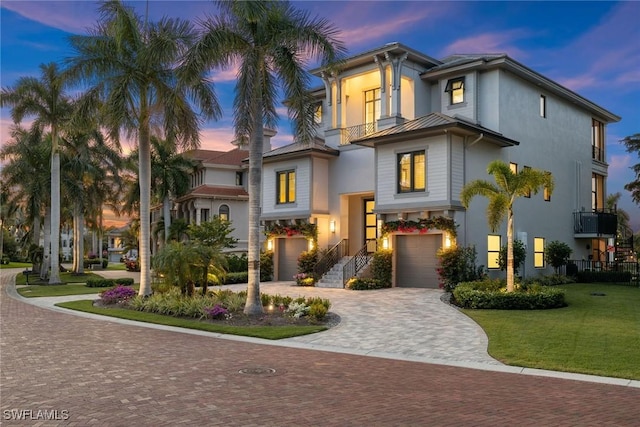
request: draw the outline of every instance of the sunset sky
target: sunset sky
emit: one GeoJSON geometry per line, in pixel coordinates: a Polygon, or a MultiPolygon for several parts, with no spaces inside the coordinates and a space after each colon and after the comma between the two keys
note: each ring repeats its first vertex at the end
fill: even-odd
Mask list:
{"type": "MultiPolygon", "coordinates": [[[[296,7],[309,10],[312,15],[330,19],[340,30],[350,55],[397,41],[438,59],[454,53],[503,53],[622,117],[620,122],[607,126],[607,160],[609,164],[608,193],[620,192],[623,196],[621,207],[631,214],[634,231],[640,231],[640,210],[623,187],[635,177],[629,168],[640,161],[637,154],[628,154],[619,140],[640,131],[640,2],[551,2],[543,1],[529,2],[395,1],[307,1],[293,3],[296,7]]],[[[1,87],[12,86],[20,76],[39,75],[38,66],[43,63],[62,61],[71,54],[67,40],[70,34],[82,34],[98,20],[97,3],[90,1],[4,1],[0,2],[1,34],[1,87]]],[[[231,70],[212,74],[217,94],[224,106],[224,116],[220,121],[208,123],[202,133],[202,149],[230,149],[233,137],[232,120],[232,101],[235,73],[231,70]]],[[[208,1],[170,1],[150,0],[148,4],[150,19],[156,20],[163,16],[178,17],[195,21],[216,13],[215,5],[208,1]]],[[[292,142],[290,127],[282,108],[282,120],[276,136],[272,141],[276,147],[292,142]]],[[[11,122],[8,108],[0,110],[0,144],[6,143],[11,122]]],[[[147,2],[127,2],[135,7],[139,14],[145,14],[147,2]]]]}

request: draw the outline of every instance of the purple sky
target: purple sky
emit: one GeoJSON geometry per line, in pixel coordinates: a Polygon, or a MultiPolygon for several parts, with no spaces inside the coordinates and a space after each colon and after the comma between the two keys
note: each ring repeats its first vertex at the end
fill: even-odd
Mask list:
{"type": "MultiPolygon", "coordinates": [[[[626,153],[619,140],[640,130],[640,2],[631,1],[625,2],[514,2],[336,1],[307,1],[294,3],[297,7],[309,10],[311,14],[328,18],[342,31],[341,36],[352,55],[394,41],[401,42],[432,57],[440,58],[453,53],[504,53],[622,117],[621,122],[607,126],[607,160],[609,164],[608,193],[620,192],[623,196],[621,206],[631,215],[634,231],[640,231],[640,211],[623,187],[635,177],[629,167],[639,162],[638,155],[626,153]]],[[[4,1],[0,2],[1,34],[1,70],[0,83],[2,87],[13,85],[19,76],[38,75],[38,64],[64,60],[70,53],[66,38],[71,34],[83,33],[97,21],[97,4],[91,1],[4,1]]],[[[231,124],[233,91],[235,72],[230,71],[213,74],[217,93],[224,106],[224,118],[208,125],[202,132],[202,148],[228,149],[234,136],[231,124]]],[[[166,1],[152,0],[148,2],[150,19],[156,20],[164,15],[196,20],[215,13],[214,3],[207,1],[166,1]]],[[[3,108],[0,112],[0,144],[6,142],[10,123],[9,110],[3,108]]],[[[273,142],[278,146],[292,142],[288,123],[284,119],[273,142]]],[[[146,2],[127,2],[134,5],[140,14],[145,14],[146,2]]]]}

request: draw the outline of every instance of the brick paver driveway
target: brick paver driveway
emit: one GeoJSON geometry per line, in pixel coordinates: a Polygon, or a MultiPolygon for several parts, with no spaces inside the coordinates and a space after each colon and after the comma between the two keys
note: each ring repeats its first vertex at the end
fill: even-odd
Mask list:
{"type": "Polygon", "coordinates": [[[33,306],[8,297],[3,289],[0,295],[1,336],[0,359],[1,425],[150,426],[179,425],[202,426],[217,425],[252,426],[472,426],[527,425],[631,426],[640,424],[640,389],[636,388],[513,374],[239,342],[82,318],[33,306]],[[57,421],[42,421],[46,414],[59,416],[57,421]],[[15,421],[18,415],[30,418],[26,421],[15,421]]]}

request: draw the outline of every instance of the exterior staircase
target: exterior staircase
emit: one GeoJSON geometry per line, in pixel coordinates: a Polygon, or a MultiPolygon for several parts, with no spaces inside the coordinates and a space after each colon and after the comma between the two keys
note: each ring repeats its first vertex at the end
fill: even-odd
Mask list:
{"type": "Polygon", "coordinates": [[[321,288],[338,288],[342,289],[344,287],[343,282],[343,270],[344,264],[348,262],[351,257],[345,256],[337,263],[326,273],[322,277],[316,284],[315,286],[321,288]]]}

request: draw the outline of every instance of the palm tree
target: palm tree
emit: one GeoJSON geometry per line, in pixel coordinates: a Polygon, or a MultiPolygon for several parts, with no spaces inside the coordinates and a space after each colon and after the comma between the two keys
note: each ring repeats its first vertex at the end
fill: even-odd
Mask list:
{"type": "Polygon", "coordinates": [[[611,212],[615,212],[617,216],[617,237],[625,239],[629,238],[633,235],[633,231],[629,225],[630,217],[628,213],[623,209],[618,207],[618,204],[622,195],[620,192],[616,192],[616,193],[608,195],[605,202],[606,208],[611,212]]]}
{"type": "Polygon", "coordinates": [[[506,216],[507,220],[507,291],[511,293],[514,289],[514,265],[513,246],[514,222],[513,205],[517,197],[527,196],[532,193],[536,194],[542,188],[546,188],[550,195],[553,191],[554,183],[552,175],[547,172],[532,168],[525,168],[516,174],[510,169],[509,165],[498,159],[488,164],[487,173],[494,176],[495,184],[484,180],[474,180],[465,185],[461,193],[461,201],[464,207],[468,209],[471,200],[477,195],[483,196],[489,199],[487,210],[487,218],[490,229],[495,232],[506,216]]]}
{"type": "Polygon", "coordinates": [[[290,116],[294,121],[294,133],[297,141],[310,142],[314,135],[314,124],[308,87],[309,77],[305,70],[306,58],[320,58],[323,67],[338,61],[344,52],[344,47],[336,38],[338,31],[328,21],[309,17],[308,13],[294,9],[287,1],[217,1],[220,15],[203,22],[203,35],[189,53],[187,61],[199,70],[231,66],[235,64],[239,66],[234,105],[234,124],[237,141],[249,141],[249,224],[248,247],[249,272],[247,301],[244,312],[251,315],[263,313],[260,297],[259,280],[260,233],[259,229],[263,141],[263,126],[275,127],[277,122],[276,99],[278,84],[283,88],[290,116]]]}
{"type": "Polygon", "coordinates": [[[170,225],[171,225],[170,206],[171,198],[180,196],[185,194],[189,188],[190,175],[195,167],[195,162],[188,158],[175,152],[175,147],[167,141],[153,137],[151,140],[152,147],[151,156],[151,178],[153,185],[155,196],[162,201],[163,209],[164,242],[168,241],[170,225]]]}
{"type": "Polygon", "coordinates": [[[41,75],[40,79],[32,77],[21,77],[13,88],[3,88],[0,100],[0,106],[12,106],[11,116],[15,123],[20,123],[25,116],[34,116],[33,129],[49,129],[52,141],[51,158],[51,223],[51,236],[50,249],[46,247],[44,252],[45,260],[50,254],[51,272],[49,280],[50,285],[61,283],[59,272],[60,224],[60,157],[58,147],[58,138],[66,122],[70,119],[72,104],[65,91],[67,84],[55,63],[40,65],[41,75]]]}
{"type": "Polygon", "coordinates": [[[92,107],[100,100],[103,123],[113,140],[118,140],[120,130],[126,131],[129,136],[136,135],[139,153],[140,209],[140,295],[149,295],[151,291],[150,253],[151,135],[157,127],[157,135],[176,141],[178,146],[195,149],[199,144],[199,127],[202,119],[215,118],[220,115],[220,109],[211,84],[202,73],[179,71],[185,64],[180,58],[196,38],[190,23],[181,20],[165,18],[156,23],[145,20],[135,14],[132,8],[123,5],[121,1],[113,0],[102,3],[100,8],[101,20],[89,35],[73,36],[69,40],[76,55],[68,60],[68,73],[73,80],[87,83],[89,87],[82,104],[92,107]],[[193,105],[201,108],[202,117],[198,116],[194,110],[193,105]]]}

